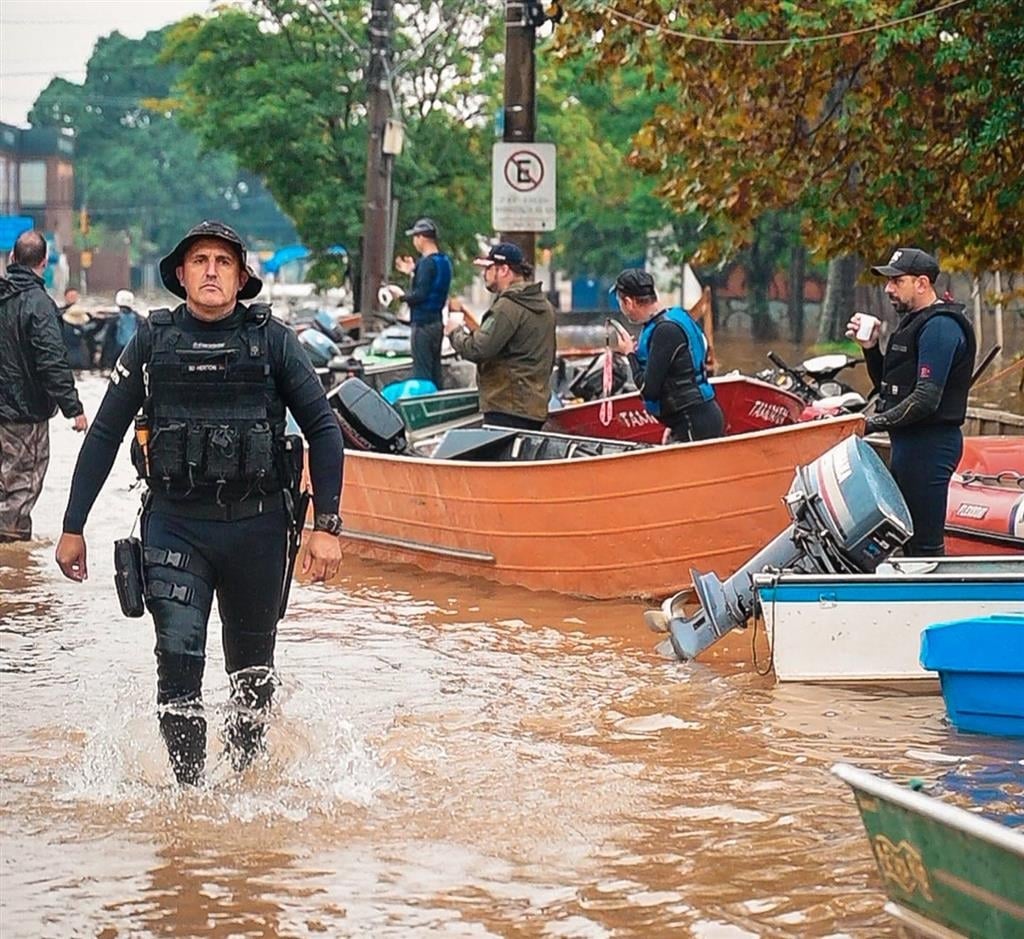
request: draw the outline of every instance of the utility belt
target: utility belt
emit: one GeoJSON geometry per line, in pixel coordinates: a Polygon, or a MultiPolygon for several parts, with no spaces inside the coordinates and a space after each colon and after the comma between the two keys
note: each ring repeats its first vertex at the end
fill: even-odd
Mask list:
{"type": "Polygon", "coordinates": [[[285,493],[281,491],[269,494],[253,495],[238,501],[224,501],[220,503],[206,499],[187,498],[179,499],[154,491],[149,495],[145,511],[178,516],[195,520],[228,521],[238,521],[286,509],[285,493]]]}

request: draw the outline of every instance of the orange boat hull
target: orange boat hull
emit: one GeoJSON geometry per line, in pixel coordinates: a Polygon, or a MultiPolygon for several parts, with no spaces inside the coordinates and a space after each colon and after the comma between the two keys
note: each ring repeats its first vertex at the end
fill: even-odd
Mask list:
{"type": "Polygon", "coordinates": [[[541,462],[496,462],[444,461],[352,451],[346,453],[342,506],[344,551],[365,557],[410,563],[424,569],[592,598],[663,597],[689,584],[691,567],[727,576],[790,523],[781,499],[790,487],[796,465],[808,463],[846,436],[862,430],[862,418],[851,416],[718,439],[583,459],[541,462]]]}

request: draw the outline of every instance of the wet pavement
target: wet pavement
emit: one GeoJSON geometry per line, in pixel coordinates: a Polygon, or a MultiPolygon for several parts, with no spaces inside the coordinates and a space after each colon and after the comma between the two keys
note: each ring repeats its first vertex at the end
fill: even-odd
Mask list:
{"type": "MultiPolygon", "coordinates": [[[[900,935],[883,912],[881,886],[849,791],[827,772],[840,759],[904,780],[915,775],[962,804],[983,798],[988,810],[1024,820],[1024,742],[960,735],[948,728],[938,695],[777,685],[747,664],[678,664],[658,657],[637,604],[585,602],[347,559],[335,584],[296,585],[278,645],[279,689],[268,758],[238,777],[230,769],[214,732],[207,786],[187,793],[175,788],[156,729],[152,623],[121,617],[112,583],[112,541],[128,533],[138,503],[125,447],[88,524],[90,578],[83,586],[64,581],[51,560],[79,438],[60,418],[51,424],[53,457],[31,544],[0,547],[0,817],[2,824],[0,931],[4,937],[284,936],[747,937],[872,937],[900,935]]],[[[213,728],[228,696],[216,628],[212,628],[205,694],[213,728]]],[[[89,414],[94,413],[104,383],[92,375],[81,382],[89,414]]]]}

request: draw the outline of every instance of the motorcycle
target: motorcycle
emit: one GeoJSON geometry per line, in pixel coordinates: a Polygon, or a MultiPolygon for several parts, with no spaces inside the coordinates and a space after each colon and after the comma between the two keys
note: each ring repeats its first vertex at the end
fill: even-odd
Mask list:
{"type": "Polygon", "coordinates": [[[766,354],[775,367],[758,372],[755,377],[791,392],[804,400],[807,406],[802,414],[804,420],[844,413],[856,413],[864,410],[868,404],[867,399],[849,385],[840,380],[837,376],[846,369],[855,367],[864,360],[852,357],[844,353],[830,353],[808,358],[796,367],[791,366],[772,350],[766,354]]]}

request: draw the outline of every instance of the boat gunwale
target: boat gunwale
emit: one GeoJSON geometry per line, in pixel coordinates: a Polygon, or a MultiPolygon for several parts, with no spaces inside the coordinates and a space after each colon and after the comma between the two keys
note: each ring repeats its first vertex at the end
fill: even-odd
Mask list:
{"type": "MultiPolygon", "coordinates": [[[[491,468],[514,468],[521,472],[524,467],[556,467],[571,464],[591,465],[597,462],[625,459],[647,459],[663,457],[665,453],[696,452],[711,447],[734,447],[770,436],[797,435],[809,435],[812,431],[842,423],[863,423],[864,417],[858,414],[831,417],[818,421],[805,422],[746,432],[739,434],[704,440],[639,447],[622,452],[596,455],[579,458],[563,458],[543,460],[476,460],[440,459],[409,453],[399,454],[347,449],[345,456],[375,461],[412,463],[418,465],[491,468]]],[[[579,439],[596,440],[602,443],[616,442],[610,439],[582,437],[579,439]]],[[[552,434],[552,436],[574,436],[565,434],[552,434]]]]}
{"type": "Polygon", "coordinates": [[[944,802],[931,796],[901,787],[895,783],[877,776],[869,771],[844,763],[837,763],[830,768],[830,772],[846,783],[856,794],[861,791],[937,823],[975,837],[989,844],[1024,858],[1024,834],[986,818],[974,815],[962,808],[944,802]]]}

